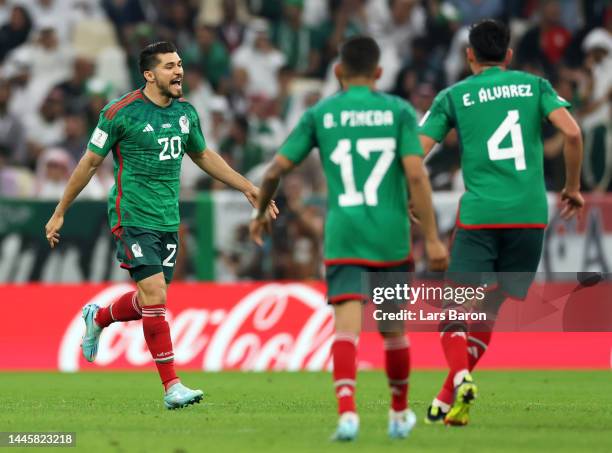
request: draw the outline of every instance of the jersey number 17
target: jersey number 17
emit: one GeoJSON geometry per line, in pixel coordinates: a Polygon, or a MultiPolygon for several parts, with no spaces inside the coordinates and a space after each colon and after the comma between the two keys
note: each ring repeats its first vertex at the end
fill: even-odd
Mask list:
{"type": "Polygon", "coordinates": [[[335,164],[340,166],[340,173],[345,192],[339,195],[338,204],[342,207],[358,206],[364,204],[375,207],[378,203],[378,189],[395,156],[396,142],[395,138],[364,138],[356,141],[356,148],[358,155],[369,161],[372,153],[382,153],[372,169],[363,187],[363,193],[357,190],[354,176],[353,159],[351,152],[352,145],[350,139],[341,139],[330,156],[331,161],[335,164]]]}

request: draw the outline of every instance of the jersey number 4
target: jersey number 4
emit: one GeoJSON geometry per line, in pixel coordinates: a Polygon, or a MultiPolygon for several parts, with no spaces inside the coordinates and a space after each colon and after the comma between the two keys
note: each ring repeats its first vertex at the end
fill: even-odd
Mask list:
{"type": "Polygon", "coordinates": [[[521,127],[519,123],[519,114],[518,110],[510,110],[504,120],[494,132],[487,142],[488,154],[491,161],[514,159],[516,171],[521,171],[526,170],[526,164],[522,133],[521,127]],[[500,144],[509,133],[511,140],[511,147],[500,148],[500,144]]]}
{"type": "Polygon", "coordinates": [[[356,140],[356,149],[358,154],[366,160],[370,160],[371,154],[377,152],[382,153],[374,166],[363,187],[363,192],[359,192],[356,187],[351,149],[352,145],[350,139],[340,139],[330,158],[333,163],[340,166],[340,172],[345,192],[339,195],[338,205],[344,207],[363,205],[376,206],[378,202],[377,190],[395,157],[396,142],[395,138],[369,138],[356,140]]]}

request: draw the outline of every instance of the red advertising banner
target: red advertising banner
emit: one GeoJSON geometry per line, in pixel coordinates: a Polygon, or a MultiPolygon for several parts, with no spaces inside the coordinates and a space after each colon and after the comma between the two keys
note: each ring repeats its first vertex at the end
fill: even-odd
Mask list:
{"type": "MultiPolygon", "coordinates": [[[[170,286],[168,297],[168,317],[173,337],[176,362],[179,368],[210,371],[227,370],[320,370],[330,368],[329,349],[333,336],[332,312],[325,302],[323,285],[298,283],[196,284],[175,283],[170,286]]],[[[80,316],[82,306],[90,302],[105,306],[134,286],[127,284],[103,285],[36,285],[0,285],[2,312],[0,319],[0,370],[58,370],[71,372],[80,370],[149,368],[153,365],[143,337],[141,322],[115,323],[102,335],[97,361],[91,365],[82,358],[79,347],[84,327],[80,316]]],[[[496,332],[489,350],[482,362],[482,367],[495,368],[611,368],[612,333],[597,333],[528,332],[514,333],[496,332]]],[[[421,368],[437,368],[445,365],[437,332],[411,333],[413,367],[421,368]]],[[[359,360],[361,368],[379,368],[383,366],[382,343],[378,334],[366,331],[361,337],[359,347],[359,360]]]]}

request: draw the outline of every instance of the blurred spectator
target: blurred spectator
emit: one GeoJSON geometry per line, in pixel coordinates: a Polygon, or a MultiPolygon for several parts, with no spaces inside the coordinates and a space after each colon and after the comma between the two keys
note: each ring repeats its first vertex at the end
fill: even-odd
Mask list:
{"type": "Polygon", "coordinates": [[[341,43],[352,36],[366,32],[367,25],[366,13],[364,5],[365,0],[330,0],[328,3],[329,13],[327,18],[317,27],[315,36],[317,49],[319,49],[321,57],[321,69],[318,75],[324,77],[324,71],[332,60],[336,58],[341,43]]]}
{"type": "Polygon", "coordinates": [[[48,21],[41,19],[35,42],[29,47],[31,54],[31,84],[47,90],[59,83],[68,80],[71,75],[74,55],[71,47],[67,44],[60,44],[58,37],[56,27],[51,19],[48,21]]]}
{"type": "Polygon", "coordinates": [[[9,164],[10,154],[9,149],[0,144],[0,197],[31,197],[33,194],[33,177],[30,171],[23,168],[16,167],[9,164]]]}
{"type": "Polygon", "coordinates": [[[162,26],[157,29],[161,39],[173,42],[179,49],[185,48],[193,41],[194,29],[193,25],[196,15],[196,11],[190,4],[189,0],[174,0],[170,2],[159,2],[161,7],[159,12],[160,24],[162,26]]]}
{"type": "Polygon", "coordinates": [[[0,146],[4,151],[5,155],[3,157],[6,164],[16,165],[24,162],[26,157],[26,146],[24,128],[19,118],[15,115],[9,112],[9,102],[11,95],[11,87],[8,81],[0,79],[0,146]]]}
{"type": "Polygon", "coordinates": [[[283,121],[286,121],[295,99],[291,92],[291,85],[295,78],[293,71],[287,66],[283,66],[277,73],[277,78],[279,90],[278,94],[276,97],[276,111],[283,121]]]}
{"type": "Polygon", "coordinates": [[[94,65],[92,60],[84,56],[78,56],[74,61],[72,74],[70,79],[59,84],[57,88],[62,91],[65,104],[68,110],[77,111],[81,112],[85,110],[87,102],[87,93],[86,89],[88,80],[93,76],[94,70],[94,65]]]}
{"type": "Polygon", "coordinates": [[[209,83],[203,76],[201,68],[196,65],[184,65],[184,77],[185,87],[184,94],[186,98],[195,108],[199,116],[202,130],[206,138],[210,132],[209,109],[208,105],[214,93],[209,83]]]}
{"type": "Polygon", "coordinates": [[[217,32],[220,39],[228,50],[231,53],[241,45],[246,31],[246,25],[238,18],[238,9],[236,0],[223,0],[222,7],[223,16],[221,22],[217,27],[217,32]]]}
{"type": "Polygon", "coordinates": [[[149,24],[143,22],[123,29],[122,35],[127,54],[127,65],[128,65],[132,89],[143,86],[144,82],[143,74],[139,71],[138,60],[140,52],[147,45],[158,40],[158,38],[153,27],[149,24]]]}
{"type": "Polygon", "coordinates": [[[450,85],[455,83],[471,73],[467,63],[466,50],[469,44],[469,27],[462,27],[454,36],[449,50],[445,60],[444,66],[446,78],[446,83],[450,85]]]}
{"type": "Polygon", "coordinates": [[[229,83],[226,91],[226,95],[230,105],[231,110],[234,114],[241,115],[247,114],[248,110],[248,98],[247,93],[249,82],[249,74],[245,68],[239,67],[235,67],[232,72],[232,76],[229,83]]]}
{"type": "MultiPolygon", "coordinates": [[[[35,194],[39,199],[56,200],[60,199],[64,191],[70,175],[74,168],[75,162],[65,150],[61,148],[49,148],[42,153],[36,165],[35,194]]],[[[102,182],[100,175],[104,176],[109,173],[103,170],[100,174],[94,175],[88,184],[79,195],[76,199],[87,198],[104,199],[107,194],[107,187],[102,182]]]]}
{"type": "Polygon", "coordinates": [[[26,8],[19,5],[14,5],[11,10],[9,22],[0,28],[0,62],[4,59],[7,54],[13,49],[26,42],[31,31],[32,27],[32,22],[29,14],[26,8]]]}
{"type": "Polygon", "coordinates": [[[49,28],[53,28],[57,34],[57,38],[62,42],[68,41],[68,34],[70,29],[69,24],[69,20],[71,13],[71,6],[68,1],[60,0],[31,0],[27,2],[27,7],[31,15],[33,24],[35,29],[40,30],[49,28]]]}
{"type": "Polygon", "coordinates": [[[252,141],[249,136],[249,123],[246,117],[242,116],[237,116],[232,121],[228,136],[220,143],[219,150],[225,159],[226,158],[230,165],[241,173],[247,173],[249,170],[263,162],[263,149],[252,141]]]}
{"type": "Polygon", "coordinates": [[[561,23],[561,7],[558,0],[542,0],[540,8],[540,21],[526,32],[518,44],[516,58],[519,65],[542,64],[546,75],[549,77],[554,73],[554,65],[558,64],[563,56],[565,50],[569,44],[571,38],[571,34],[561,23]]]}
{"type": "Polygon", "coordinates": [[[321,278],[320,264],[321,260],[321,241],[323,234],[323,226],[322,207],[314,198],[310,198],[304,185],[304,180],[298,173],[291,173],[284,178],[281,194],[277,197],[277,202],[284,215],[273,223],[272,247],[273,257],[273,272],[271,278],[297,280],[321,278]]]}
{"type": "Polygon", "coordinates": [[[435,97],[436,93],[434,86],[428,83],[419,83],[415,88],[411,95],[410,100],[417,114],[418,119],[422,118],[429,109],[435,97]]]}
{"type": "Polygon", "coordinates": [[[389,50],[391,47],[401,62],[410,58],[411,44],[413,39],[424,34],[425,30],[425,11],[417,0],[370,0],[368,4],[367,15],[369,22],[369,32],[378,41],[382,48],[389,50]]]}
{"type": "Polygon", "coordinates": [[[135,25],[135,24],[147,21],[140,0],[102,0],[102,5],[109,19],[112,21],[116,28],[119,35],[122,36],[125,26],[135,25]]]}
{"type": "Polygon", "coordinates": [[[321,61],[319,50],[317,48],[315,35],[313,31],[302,23],[303,0],[283,0],[283,13],[282,20],[275,23],[272,29],[272,40],[285,56],[286,62],[298,75],[309,76],[318,75],[321,61]]]}
{"type": "Polygon", "coordinates": [[[595,190],[604,191],[612,189],[612,111],[611,107],[612,99],[612,31],[602,28],[597,28],[588,34],[583,43],[583,49],[586,55],[584,66],[587,76],[583,94],[585,103],[581,110],[583,130],[585,135],[585,159],[584,163],[585,177],[588,185],[595,190]]]}
{"type": "Polygon", "coordinates": [[[102,80],[93,78],[86,83],[88,102],[86,106],[85,116],[87,123],[88,137],[92,133],[97,124],[101,110],[104,108],[109,101],[110,85],[102,80]]]}
{"type": "Polygon", "coordinates": [[[218,89],[223,79],[229,76],[230,72],[230,62],[229,55],[224,45],[218,38],[212,25],[202,24],[197,27],[196,32],[196,41],[182,53],[186,65],[196,65],[200,67],[202,73],[210,83],[215,90],[218,89]]]}
{"type": "Polygon", "coordinates": [[[470,25],[483,19],[487,18],[500,19],[504,13],[504,1],[500,0],[450,0],[450,3],[456,7],[460,18],[464,25],[470,25]]]}
{"type": "Polygon", "coordinates": [[[0,0],[0,26],[1,26],[9,22],[10,18],[11,11],[13,6],[9,0],[0,0]]]}
{"type": "Polygon", "coordinates": [[[67,152],[59,148],[50,148],[41,153],[36,166],[36,175],[35,194],[39,199],[60,200],[71,173],[74,167],[74,162],[67,152]]]}
{"type": "Polygon", "coordinates": [[[231,116],[231,111],[230,106],[226,98],[222,96],[212,96],[208,102],[208,108],[210,112],[210,118],[208,127],[208,135],[205,136],[208,146],[213,149],[217,150],[223,138],[227,136],[229,132],[231,116]]]}
{"type": "Polygon", "coordinates": [[[9,82],[11,86],[11,97],[9,101],[9,111],[14,115],[22,119],[29,113],[35,110],[39,102],[40,91],[37,87],[30,83],[31,77],[31,53],[26,46],[22,46],[12,51],[3,67],[3,75],[9,82]]]}
{"type": "Polygon", "coordinates": [[[274,105],[274,101],[261,96],[251,97],[251,103],[249,120],[250,136],[252,142],[263,150],[263,159],[267,161],[276,153],[287,136],[287,132],[280,118],[275,114],[274,105]]]}
{"type": "MultiPolygon", "coordinates": [[[[246,74],[247,81],[246,92],[250,95],[261,95],[272,98],[278,94],[277,72],[285,64],[285,58],[281,52],[272,46],[269,36],[268,24],[263,19],[254,19],[249,24],[249,28],[247,36],[243,44],[236,50],[232,56],[232,63],[234,70],[239,69],[243,70],[246,74]]],[[[239,80],[243,77],[238,75],[239,80]]]]}
{"type": "Polygon", "coordinates": [[[266,18],[270,21],[275,22],[281,20],[283,11],[283,6],[284,0],[247,0],[249,10],[253,16],[258,16],[266,18]]]}
{"type": "Polygon", "coordinates": [[[86,118],[81,114],[73,111],[66,115],[64,123],[64,140],[59,144],[70,156],[74,161],[78,161],[82,156],[88,144],[89,137],[86,118]]]}
{"type": "Polygon", "coordinates": [[[28,157],[26,162],[28,166],[33,166],[38,157],[41,153],[43,148],[56,145],[65,139],[64,97],[61,90],[56,88],[50,91],[39,110],[25,118],[26,134],[28,145],[28,157]]]}

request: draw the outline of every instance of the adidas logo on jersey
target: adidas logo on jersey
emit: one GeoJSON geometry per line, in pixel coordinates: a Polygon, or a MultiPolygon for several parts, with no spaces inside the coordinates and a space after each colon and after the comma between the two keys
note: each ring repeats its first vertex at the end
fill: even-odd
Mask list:
{"type": "Polygon", "coordinates": [[[144,128],[142,132],[154,132],[154,131],[153,127],[149,124],[147,124],[145,128],[144,128]]]}

